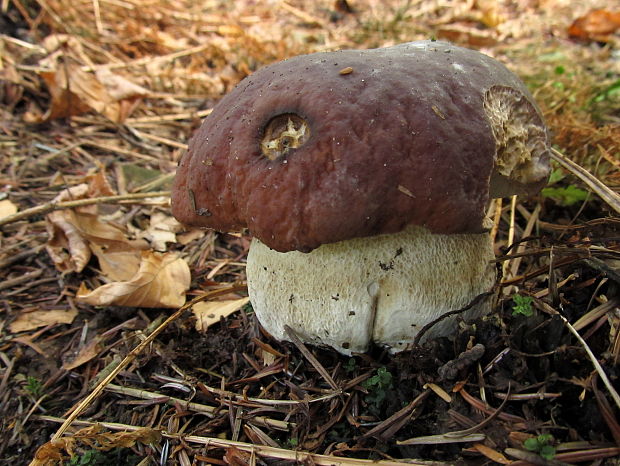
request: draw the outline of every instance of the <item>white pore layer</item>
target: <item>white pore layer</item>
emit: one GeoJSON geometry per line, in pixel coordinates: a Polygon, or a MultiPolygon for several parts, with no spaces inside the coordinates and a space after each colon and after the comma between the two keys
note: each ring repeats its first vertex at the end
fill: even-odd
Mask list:
{"type": "MultiPolygon", "coordinates": [[[[345,354],[366,351],[371,341],[398,351],[406,348],[422,327],[446,312],[463,308],[478,295],[491,289],[495,280],[494,254],[488,234],[464,235],[434,235],[421,227],[410,227],[401,233],[356,239],[321,246],[310,253],[291,252],[281,253],[272,250],[256,239],[252,242],[247,261],[247,271],[249,295],[258,318],[265,329],[278,339],[287,340],[285,325],[290,326],[306,343],[328,345],[345,354]]],[[[422,339],[448,335],[455,330],[457,318],[451,317],[439,322],[422,339]]],[[[489,299],[459,317],[469,319],[490,311],[489,299]]]]}

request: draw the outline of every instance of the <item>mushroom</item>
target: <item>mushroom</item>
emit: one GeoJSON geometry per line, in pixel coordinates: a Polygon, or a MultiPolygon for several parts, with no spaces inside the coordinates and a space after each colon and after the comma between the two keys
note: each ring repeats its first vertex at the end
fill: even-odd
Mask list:
{"type": "MultiPolygon", "coordinates": [[[[524,84],[501,63],[481,53],[442,42],[420,41],[380,49],[339,51],[299,56],[262,68],[244,80],[219,102],[190,142],[189,149],[180,162],[172,194],[172,212],[182,223],[225,231],[248,228],[253,237],[247,261],[248,293],[259,321],[275,338],[288,340],[287,325],[305,342],[330,346],[345,354],[367,350],[372,341],[396,351],[404,349],[424,326],[449,311],[463,308],[479,295],[492,289],[495,279],[494,255],[485,220],[485,209],[491,197],[536,193],[546,182],[549,172],[548,135],[540,112],[524,84]]],[[[454,316],[432,326],[422,339],[451,334],[458,322],[454,316]]],[[[489,298],[468,310],[462,318],[472,318],[490,311],[489,298]]]]}

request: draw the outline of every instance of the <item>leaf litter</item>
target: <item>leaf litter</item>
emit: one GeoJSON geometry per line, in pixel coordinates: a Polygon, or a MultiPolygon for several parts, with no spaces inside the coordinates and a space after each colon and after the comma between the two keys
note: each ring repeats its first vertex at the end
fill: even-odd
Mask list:
{"type": "Polygon", "coordinates": [[[366,464],[371,460],[387,464],[428,462],[517,463],[549,461],[526,447],[541,437],[557,462],[608,461],[620,454],[617,396],[620,347],[618,218],[614,210],[620,181],[620,139],[617,82],[619,78],[617,8],[609,2],[555,0],[516,6],[499,2],[371,1],[175,2],[164,0],[77,3],[53,0],[26,3],[10,0],[0,9],[0,180],[0,303],[0,372],[1,425],[0,458],[8,462],[49,464],[104,455],[117,448],[144,460],[186,464],[366,464]],[[554,189],[531,199],[497,200],[490,207],[498,263],[505,272],[494,314],[473,323],[462,323],[454,341],[440,339],[391,357],[380,348],[348,358],[324,349],[275,342],[256,322],[242,285],[249,237],[182,229],[170,215],[166,190],[190,136],[218,100],[240,80],[265,64],[302,53],[343,48],[366,48],[431,37],[451,40],[497,57],[522,76],[538,100],[559,150],[577,166],[557,160],[554,189]],[[526,311],[514,313],[517,300],[526,311]]]}

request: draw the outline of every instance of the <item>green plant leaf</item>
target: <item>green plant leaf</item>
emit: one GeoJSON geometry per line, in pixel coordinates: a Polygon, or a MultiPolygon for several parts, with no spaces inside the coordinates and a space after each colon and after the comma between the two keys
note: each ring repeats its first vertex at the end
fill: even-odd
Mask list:
{"type": "Polygon", "coordinates": [[[349,373],[353,372],[356,368],[357,363],[356,362],[355,358],[349,358],[345,364],[344,363],[343,369],[348,373],[349,373]]]}
{"type": "Polygon", "coordinates": [[[556,454],[555,448],[553,446],[549,445],[542,445],[539,451],[540,456],[544,458],[545,459],[550,460],[554,458],[556,454]]]}
{"type": "Polygon", "coordinates": [[[573,185],[569,185],[565,187],[547,187],[542,190],[542,195],[552,199],[561,206],[570,206],[578,202],[585,200],[588,196],[588,192],[573,185]]]}
{"type": "Polygon", "coordinates": [[[536,437],[533,437],[526,439],[523,444],[526,449],[530,451],[538,452],[540,450],[541,446],[537,438],[536,437]]]}
{"type": "Polygon", "coordinates": [[[540,444],[542,445],[546,445],[552,443],[554,439],[552,434],[542,434],[537,437],[540,444]]]}
{"type": "Polygon", "coordinates": [[[610,99],[612,97],[616,96],[616,94],[620,94],[620,78],[613,83],[607,87],[601,92],[595,96],[592,100],[594,102],[599,102],[610,99]]]}
{"type": "Polygon", "coordinates": [[[532,306],[533,298],[529,296],[514,295],[512,299],[514,303],[513,307],[512,316],[522,315],[526,317],[530,317],[535,313],[532,306]]]}
{"type": "Polygon", "coordinates": [[[548,186],[552,185],[565,178],[565,174],[563,170],[560,168],[555,168],[551,173],[548,182],[548,186]]]}

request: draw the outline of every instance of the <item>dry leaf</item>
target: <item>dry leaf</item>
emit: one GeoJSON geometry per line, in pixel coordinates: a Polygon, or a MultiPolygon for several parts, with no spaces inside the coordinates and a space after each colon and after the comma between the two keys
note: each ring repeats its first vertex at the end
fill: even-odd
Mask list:
{"type": "Polygon", "coordinates": [[[115,282],[104,285],[90,292],[82,283],[77,294],[78,299],[82,302],[93,305],[115,305],[137,307],[158,308],[162,307],[171,308],[177,308],[185,303],[185,292],[190,286],[190,272],[188,264],[173,253],[156,253],[143,250],[139,270],[131,280],[123,282],[115,282]]]}
{"type": "Polygon", "coordinates": [[[220,317],[226,317],[232,314],[249,302],[249,298],[240,298],[242,299],[205,302],[199,302],[192,307],[192,310],[196,318],[196,330],[205,333],[208,327],[220,321],[220,317]]]}
{"type": "Polygon", "coordinates": [[[62,367],[66,370],[71,370],[95,358],[104,349],[103,343],[103,339],[100,335],[96,335],[89,343],[81,348],[76,356],[69,361],[64,362],[62,367]]]}
{"type": "Polygon", "coordinates": [[[93,253],[97,257],[102,274],[106,277],[114,281],[128,281],[138,272],[141,260],[141,251],[130,244],[117,242],[108,245],[104,245],[94,242],[89,244],[93,253]]]}
{"type": "Polygon", "coordinates": [[[177,242],[184,246],[192,242],[193,241],[203,237],[207,233],[206,230],[195,228],[197,229],[192,229],[184,233],[177,235],[177,242]]]}
{"type": "Polygon", "coordinates": [[[70,436],[64,436],[59,439],[49,441],[38,448],[35,454],[34,461],[30,464],[56,464],[68,459],[73,456],[78,445],[87,445],[92,449],[96,448],[100,450],[108,451],[114,448],[129,448],[139,442],[146,445],[156,443],[161,439],[161,433],[155,429],[149,428],[140,428],[134,431],[112,432],[103,431],[103,427],[99,424],[94,425],[81,429],[70,436]]]}
{"type": "Polygon", "coordinates": [[[497,32],[493,30],[482,30],[464,25],[452,24],[450,25],[442,26],[437,31],[437,35],[439,38],[446,39],[455,43],[478,47],[487,47],[495,45],[498,41],[497,32]]]}
{"type": "Polygon", "coordinates": [[[479,443],[474,443],[473,448],[482,454],[486,457],[495,462],[501,464],[509,464],[512,462],[506,458],[503,454],[483,444],[479,443]]]}
{"type": "Polygon", "coordinates": [[[15,214],[18,211],[17,206],[7,199],[0,201],[0,218],[15,214]]]}
{"type": "Polygon", "coordinates": [[[180,231],[182,227],[180,223],[173,217],[160,212],[156,212],[151,216],[149,228],[141,235],[150,241],[152,248],[163,253],[167,248],[166,243],[176,243],[176,232],[180,231]]]}
{"type": "Polygon", "coordinates": [[[43,47],[50,55],[39,62],[40,66],[50,68],[54,67],[56,64],[59,56],[65,55],[70,55],[73,57],[77,57],[80,61],[88,63],[89,59],[88,56],[85,52],[81,42],[78,38],[72,35],[64,34],[51,34],[42,40],[41,44],[43,47]]]}
{"type": "Polygon", "coordinates": [[[592,40],[604,42],[609,41],[611,35],[620,29],[620,12],[614,12],[602,9],[592,10],[587,14],[578,18],[569,26],[568,31],[569,36],[583,40],[592,40]]]}
{"type": "Polygon", "coordinates": [[[78,228],[76,227],[75,212],[68,210],[59,211],[53,212],[46,217],[47,221],[47,228],[49,239],[46,245],[46,249],[53,261],[57,269],[62,272],[81,272],[89,261],[91,256],[91,251],[86,241],[80,233],[78,228]]]}
{"type": "Polygon", "coordinates": [[[51,70],[39,72],[42,78],[48,87],[51,97],[50,107],[46,113],[40,116],[32,115],[29,122],[38,123],[94,111],[103,115],[115,122],[122,122],[131,112],[135,106],[137,100],[150,94],[148,90],[129,81],[121,76],[115,75],[106,69],[100,69],[96,74],[86,71],[78,64],[61,55],[56,60],[51,70]],[[62,62],[59,58],[64,57],[62,62]]]}
{"type": "Polygon", "coordinates": [[[52,71],[44,71],[40,73],[49,90],[51,97],[50,107],[41,117],[41,121],[33,121],[29,123],[41,123],[55,119],[78,115],[89,111],[93,108],[87,103],[88,97],[97,101],[97,110],[101,111],[107,106],[107,99],[105,95],[105,90],[101,84],[97,82],[93,75],[82,70],[80,66],[74,63],[67,63],[52,71]]]}
{"type": "Polygon", "coordinates": [[[58,270],[65,272],[81,272],[91,258],[91,250],[90,243],[95,243],[108,245],[112,243],[128,243],[123,231],[119,227],[101,221],[97,215],[82,213],[71,210],[60,210],[50,213],[47,217],[47,227],[50,238],[46,247],[58,270]]]}
{"type": "Polygon", "coordinates": [[[91,198],[94,197],[108,196],[115,195],[116,193],[113,188],[112,188],[106,175],[105,170],[101,165],[99,169],[95,174],[90,175],[86,177],[86,181],[88,185],[88,192],[87,197],[91,198]]]}
{"type": "Polygon", "coordinates": [[[148,96],[151,92],[149,90],[134,83],[119,75],[114,74],[107,68],[100,68],[95,73],[95,75],[99,81],[105,88],[110,98],[114,101],[119,101],[127,99],[134,99],[148,96]]]}
{"type": "MultiPolygon", "coordinates": [[[[136,273],[139,260],[139,249],[143,249],[146,245],[129,242],[123,229],[119,226],[101,220],[98,214],[98,208],[95,204],[77,208],[54,211],[46,216],[49,238],[46,249],[60,272],[81,272],[88,263],[93,252],[98,256],[102,270],[113,280],[125,280],[130,278],[136,273]],[[131,250],[135,258],[131,261],[126,253],[121,259],[112,255],[121,251],[127,253],[131,250]],[[119,260],[128,260],[119,268],[119,260]],[[111,257],[105,257],[109,250],[111,257]]],[[[103,169],[96,174],[86,178],[88,182],[64,190],[53,200],[57,202],[89,198],[115,194],[106,178],[103,169]]]]}
{"type": "Polygon", "coordinates": [[[71,324],[77,315],[77,310],[68,309],[70,310],[41,310],[30,312],[23,312],[10,324],[9,329],[11,332],[15,333],[32,330],[38,328],[53,324],[71,324]]]}

